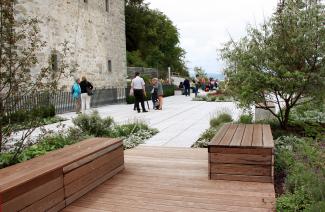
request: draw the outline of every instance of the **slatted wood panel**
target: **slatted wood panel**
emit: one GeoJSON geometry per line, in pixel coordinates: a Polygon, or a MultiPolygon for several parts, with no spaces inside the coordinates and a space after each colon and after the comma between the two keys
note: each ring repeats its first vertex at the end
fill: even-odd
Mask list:
{"type": "Polygon", "coordinates": [[[124,162],[122,141],[120,139],[94,138],[64,148],[25,162],[0,170],[0,211],[10,212],[17,211],[43,211],[47,210],[58,211],[92,189],[113,176],[123,169],[123,162],[124,162]]]}
{"type": "Polygon", "coordinates": [[[182,211],[186,212],[191,211],[195,212],[208,211],[239,211],[243,212],[248,211],[256,211],[260,212],[267,211],[274,211],[275,196],[273,183],[266,183],[227,181],[220,180],[216,181],[209,180],[207,176],[208,172],[208,153],[206,149],[174,148],[148,147],[137,147],[139,148],[125,151],[125,169],[111,179],[79,199],[63,210],[63,212],[81,212],[85,211],[89,212],[112,211],[127,212],[142,211],[182,211]]]}
{"type": "Polygon", "coordinates": [[[270,127],[269,125],[255,124],[227,124],[222,127],[214,138],[209,146],[209,173],[210,179],[234,180],[266,182],[273,182],[273,152],[274,144],[270,127]]]}

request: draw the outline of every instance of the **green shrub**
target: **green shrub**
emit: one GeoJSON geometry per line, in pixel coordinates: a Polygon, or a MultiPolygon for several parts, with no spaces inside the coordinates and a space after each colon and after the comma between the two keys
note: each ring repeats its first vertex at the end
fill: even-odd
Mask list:
{"type": "Polygon", "coordinates": [[[244,114],[242,115],[241,115],[239,119],[239,123],[246,124],[251,124],[253,121],[253,116],[250,114],[244,114]]]}
{"type": "Polygon", "coordinates": [[[286,192],[277,199],[277,211],[307,211],[310,209],[311,212],[313,208],[324,207],[320,202],[325,202],[325,151],[321,144],[318,143],[311,139],[302,139],[295,137],[284,136],[277,139],[275,143],[276,144],[275,159],[275,169],[276,173],[284,172],[286,176],[284,188],[286,192]]]}
{"type": "Polygon", "coordinates": [[[83,133],[93,136],[98,137],[105,136],[109,136],[111,133],[111,128],[114,121],[111,117],[106,118],[102,119],[99,115],[97,111],[96,111],[89,115],[85,114],[80,115],[71,121],[78,127],[79,128],[80,128],[83,133]]]}
{"type": "Polygon", "coordinates": [[[147,130],[149,129],[148,125],[142,122],[137,122],[133,123],[130,123],[122,125],[115,125],[112,130],[110,135],[113,137],[124,137],[129,135],[132,134],[136,133],[141,130],[147,130]]]}
{"type": "Polygon", "coordinates": [[[225,97],[223,96],[219,96],[218,99],[220,101],[225,101],[225,97]]]}
{"type": "Polygon", "coordinates": [[[32,120],[33,121],[38,120],[40,121],[45,118],[54,117],[55,115],[55,107],[52,105],[48,105],[50,106],[40,106],[40,107],[29,110],[26,110],[22,109],[15,112],[9,114],[5,117],[2,118],[3,123],[8,124],[8,123],[12,124],[28,122],[32,120]]]}
{"type": "Polygon", "coordinates": [[[128,149],[133,148],[140,144],[144,143],[145,140],[151,137],[157,133],[158,133],[158,130],[156,129],[141,129],[136,132],[123,139],[123,141],[124,149],[128,149]]]}
{"type": "Polygon", "coordinates": [[[165,97],[174,96],[174,92],[176,87],[174,86],[163,86],[164,96],[165,97]]]}
{"type": "Polygon", "coordinates": [[[231,116],[232,115],[230,115],[226,113],[223,113],[219,115],[215,118],[212,118],[210,121],[210,126],[213,127],[217,127],[221,124],[223,123],[232,122],[233,120],[231,116]]]}

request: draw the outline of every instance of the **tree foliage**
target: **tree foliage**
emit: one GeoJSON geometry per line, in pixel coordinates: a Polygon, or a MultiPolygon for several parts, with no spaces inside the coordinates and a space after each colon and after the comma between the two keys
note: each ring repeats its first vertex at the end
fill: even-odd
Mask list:
{"type": "Polygon", "coordinates": [[[221,52],[222,57],[227,61],[227,67],[225,72],[229,80],[228,85],[234,96],[240,101],[241,105],[248,106],[252,104],[260,104],[260,106],[265,106],[267,102],[272,102],[278,105],[280,109],[279,114],[275,114],[270,110],[277,118],[283,128],[287,128],[290,110],[294,107],[307,101],[319,100],[324,98],[325,92],[325,48],[324,5],[318,0],[286,0],[280,2],[276,11],[270,19],[260,27],[249,27],[247,35],[237,42],[232,40],[225,45],[221,52]]]}
{"type": "MultiPolygon", "coordinates": [[[[10,119],[12,113],[23,108],[19,108],[18,103],[25,97],[31,96],[39,92],[44,92],[48,91],[52,92],[58,89],[58,81],[63,77],[69,76],[76,67],[71,67],[65,63],[64,59],[69,53],[68,45],[65,41],[61,47],[63,61],[60,62],[60,66],[55,71],[50,68],[50,55],[48,66],[36,70],[38,63],[38,55],[42,49],[46,46],[46,42],[41,40],[39,34],[40,31],[38,25],[40,21],[36,18],[30,18],[22,17],[15,9],[16,0],[1,0],[0,3],[0,153],[3,148],[5,143],[9,142],[12,137],[15,130],[10,119]]],[[[33,128],[38,120],[34,118],[29,123],[31,129],[27,130],[20,135],[15,147],[18,153],[22,149],[34,129],[33,128]]],[[[34,104],[33,100],[24,103],[27,104],[34,104]]]]}
{"type": "Polygon", "coordinates": [[[194,72],[196,77],[197,75],[201,78],[207,78],[207,74],[203,68],[201,67],[194,67],[194,72]]]}
{"type": "Polygon", "coordinates": [[[167,67],[171,67],[173,71],[186,76],[188,75],[184,60],[185,52],[179,45],[179,34],[177,29],[169,18],[161,12],[157,10],[152,10],[141,0],[128,0],[126,3],[125,15],[126,13],[126,36],[127,54],[128,66],[139,66],[159,68],[161,70],[167,70],[167,67]]]}

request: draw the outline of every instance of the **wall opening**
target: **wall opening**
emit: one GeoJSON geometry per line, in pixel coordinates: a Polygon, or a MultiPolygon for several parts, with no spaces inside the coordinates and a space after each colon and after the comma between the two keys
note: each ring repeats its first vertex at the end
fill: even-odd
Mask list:
{"type": "Polygon", "coordinates": [[[112,64],[111,60],[108,60],[107,65],[108,65],[107,68],[108,68],[108,72],[112,72],[112,64]]]}

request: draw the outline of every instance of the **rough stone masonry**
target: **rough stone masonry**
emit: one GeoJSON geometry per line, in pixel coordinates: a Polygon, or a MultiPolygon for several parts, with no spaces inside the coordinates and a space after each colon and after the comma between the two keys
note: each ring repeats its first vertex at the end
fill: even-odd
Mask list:
{"type": "MultiPolygon", "coordinates": [[[[47,45],[39,55],[40,67],[34,67],[35,71],[39,68],[49,63],[49,59],[55,57],[55,62],[59,64],[60,56],[58,52],[61,43],[67,41],[73,54],[66,58],[68,61],[77,63],[79,67],[75,75],[79,77],[86,76],[88,80],[92,82],[96,88],[120,88],[121,92],[126,86],[126,77],[127,73],[126,56],[125,21],[124,8],[124,0],[17,0],[16,9],[20,15],[28,17],[37,17],[41,20],[40,27],[40,33],[42,40],[46,41],[47,45]]],[[[61,85],[66,85],[70,87],[73,81],[73,77],[61,80],[61,85]]]]}

